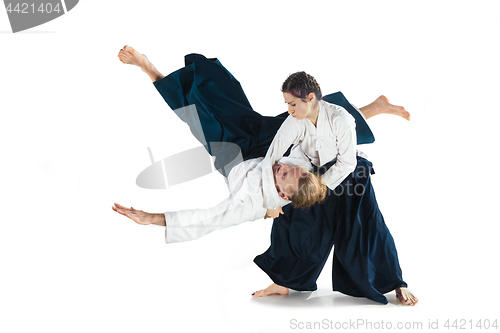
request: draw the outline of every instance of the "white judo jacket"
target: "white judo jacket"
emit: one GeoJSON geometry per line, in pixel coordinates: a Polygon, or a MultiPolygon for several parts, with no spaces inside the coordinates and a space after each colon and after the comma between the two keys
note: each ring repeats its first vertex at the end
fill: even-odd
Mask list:
{"type": "MultiPolygon", "coordinates": [[[[257,158],[245,161],[233,167],[227,178],[230,196],[216,206],[206,209],[194,209],[169,212],[164,212],[166,223],[166,243],[172,243],[193,240],[201,237],[213,231],[250,221],[264,218],[267,211],[264,207],[262,186],[263,172],[262,164],[263,158],[257,158]]],[[[309,161],[285,157],[279,162],[294,165],[300,165],[308,170],[312,169],[309,161]]],[[[278,197],[279,206],[283,206],[291,202],[278,197]]],[[[273,178],[271,169],[271,173],[270,177],[273,178]]],[[[273,190],[277,193],[276,188],[273,190]]]]}

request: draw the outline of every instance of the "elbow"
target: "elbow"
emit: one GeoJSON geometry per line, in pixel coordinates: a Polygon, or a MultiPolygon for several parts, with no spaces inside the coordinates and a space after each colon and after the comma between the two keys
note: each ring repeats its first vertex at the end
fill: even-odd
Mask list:
{"type": "MultiPolygon", "coordinates": [[[[348,159],[343,160],[340,162],[341,168],[346,172],[344,173],[349,174],[355,170],[357,165],[357,158],[352,159],[354,160],[348,159]]],[[[338,160],[337,163],[339,162],[338,160]]]]}
{"type": "Polygon", "coordinates": [[[349,173],[354,172],[356,168],[357,164],[357,160],[356,159],[353,163],[349,163],[348,165],[349,173]]]}

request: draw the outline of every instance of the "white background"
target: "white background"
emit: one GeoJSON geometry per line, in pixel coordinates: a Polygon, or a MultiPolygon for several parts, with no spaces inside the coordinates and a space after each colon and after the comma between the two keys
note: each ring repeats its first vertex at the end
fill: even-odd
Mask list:
{"type": "Polygon", "coordinates": [[[1,214],[0,245],[0,332],[294,332],[291,322],[368,320],[375,323],[422,322],[424,328],[438,319],[441,328],[447,319],[498,319],[497,291],[498,269],[498,117],[500,13],[494,1],[288,1],[107,1],[85,0],[63,17],[26,31],[12,35],[6,12],[0,9],[1,214]],[[224,199],[227,193],[222,177],[216,173],[166,190],[144,190],[135,185],[135,177],[151,163],[146,147],[151,147],[156,160],[199,145],[182,122],[171,111],[143,72],[118,60],[117,53],[127,43],[146,55],[164,75],[183,66],[183,55],[193,52],[219,58],[241,83],[254,109],[268,116],[287,111],[279,87],[288,74],[303,69],[316,77],[325,95],[340,90],[358,107],[368,104],[382,93],[412,113],[411,122],[387,114],[368,121],[378,141],[362,150],[368,153],[377,173],[373,179],[380,207],[395,239],[405,280],[421,302],[414,308],[399,306],[392,292],[387,306],[331,292],[331,261],[327,262],[314,293],[291,292],[288,296],[251,299],[251,293],[272,283],[251,260],[267,249],[272,221],[260,220],[213,233],[197,241],[165,245],[163,228],[140,226],[110,210],[114,202],[151,212],[208,207],[224,199]]]}

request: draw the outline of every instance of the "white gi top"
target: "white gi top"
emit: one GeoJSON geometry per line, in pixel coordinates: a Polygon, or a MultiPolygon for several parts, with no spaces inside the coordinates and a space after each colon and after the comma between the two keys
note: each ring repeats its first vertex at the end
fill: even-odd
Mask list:
{"type": "MultiPolygon", "coordinates": [[[[233,167],[227,178],[230,195],[227,199],[215,206],[207,209],[200,209],[184,210],[172,212],[165,212],[166,228],[166,243],[172,243],[193,240],[201,237],[213,231],[246,222],[264,218],[266,213],[267,209],[263,207],[262,174],[262,157],[245,161],[233,167]]],[[[308,160],[299,160],[285,157],[279,162],[292,165],[299,165],[309,170],[311,166],[308,160]]],[[[283,206],[291,202],[278,197],[279,206],[283,206]]],[[[273,190],[277,193],[275,186],[273,190]]]]}
{"type": "Polygon", "coordinates": [[[263,176],[264,208],[275,209],[281,205],[272,174],[266,170],[280,160],[288,148],[294,144],[289,157],[310,160],[315,166],[321,166],[335,159],[335,163],[327,172],[323,174],[322,179],[329,188],[333,190],[355,169],[357,163],[356,156],[356,146],[357,142],[354,117],[349,114],[343,107],[323,101],[319,101],[320,108],[316,126],[308,119],[297,120],[290,115],[282,124],[270,146],[263,163],[264,172],[263,176]]]}

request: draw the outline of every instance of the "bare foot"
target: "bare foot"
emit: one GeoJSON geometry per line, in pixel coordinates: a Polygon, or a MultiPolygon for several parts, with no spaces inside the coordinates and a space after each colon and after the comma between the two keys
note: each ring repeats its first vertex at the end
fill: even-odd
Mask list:
{"type": "Polygon", "coordinates": [[[129,46],[124,46],[119,52],[118,57],[123,63],[128,64],[134,65],[140,67],[145,73],[149,75],[152,80],[155,81],[160,79],[164,77],[154,66],[145,55],[138,52],[133,48],[129,46]]]}
{"type": "Polygon", "coordinates": [[[165,221],[164,214],[153,214],[134,209],[132,208],[134,207],[128,208],[115,203],[112,209],[120,214],[128,217],[138,224],[145,225],[155,224],[158,225],[165,225],[165,221]],[[163,224],[162,222],[163,219],[163,224]]]}
{"type": "Polygon", "coordinates": [[[401,303],[412,306],[416,304],[417,304],[418,300],[407,288],[402,287],[400,288],[396,288],[395,290],[397,298],[401,301],[401,303]]]}
{"type": "Polygon", "coordinates": [[[136,65],[137,66],[141,68],[145,67],[150,64],[150,63],[148,59],[145,55],[138,52],[133,48],[129,46],[124,46],[119,52],[118,56],[120,60],[121,61],[126,64],[136,65]]]}
{"type": "Polygon", "coordinates": [[[368,119],[379,114],[385,113],[386,114],[391,114],[399,116],[409,121],[410,119],[410,113],[406,111],[404,107],[400,106],[396,106],[390,103],[387,97],[381,94],[375,101],[368,105],[359,109],[362,112],[366,119],[368,119]]]}
{"type": "Polygon", "coordinates": [[[289,288],[283,287],[273,283],[272,285],[271,285],[265,289],[256,292],[252,294],[252,297],[262,297],[275,294],[281,295],[285,295],[289,293],[289,288]]]}

